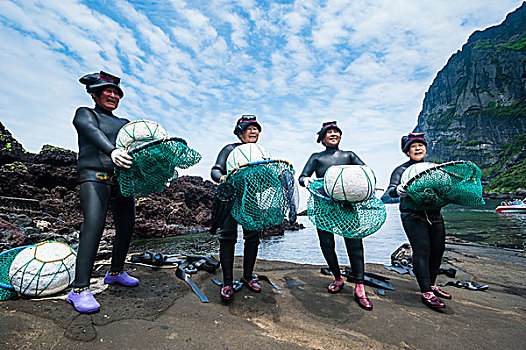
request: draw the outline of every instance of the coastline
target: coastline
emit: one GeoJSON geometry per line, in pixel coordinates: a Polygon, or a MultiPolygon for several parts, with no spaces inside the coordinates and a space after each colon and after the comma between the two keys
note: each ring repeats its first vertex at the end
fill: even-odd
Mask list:
{"type": "MultiPolygon", "coordinates": [[[[236,293],[232,303],[225,305],[220,301],[218,287],[209,280],[213,277],[221,278],[221,269],[212,274],[202,271],[192,277],[211,301],[207,304],[201,303],[184,282],[176,278],[174,271],[129,264],[127,269],[142,280],[138,288],[109,287],[96,297],[102,306],[101,312],[90,315],[80,315],[62,300],[12,300],[0,303],[3,330],[0,335],[0,344],[21,349],[64,349],[71,348],[82,349],[103,348],[198,349],[246,348],[254,346],[260,349],[338,349],[359,346],[369,349],[421,349],[452,348],[459,349],[486,348],[513,349],[525,347],[526,315],[526,257],[525,253],[498,248],[448,243],[442,267],[458,269],[455,279],[440,275],[438,283],[455,280],[466,280],[490,285],[487,291],[475,291],[448,286],[444,288],[454,296],[443,312],[436,312],[425,307],[420,301],[416,281],[407,274],[400,275],[375,264],[367,264],[366,270],[389,277],[396,291],[388,291],[384,297],[374,288],[367,286],[367,291],[374,305],[373,312],[364,311],[352,300],[353,284],[347,283],[342,293],[332,296],[325,291],[330,278],[319,273],[320,266],[258,260],[255,273],[267,276],[283,289],[277,292],[267,282],[262,282],[263,290],[261,294],[250,293],[245,288],[236,293]]],[[[240,275],[241,259],[236,257],[235,276],[240,275]]],[[[96,276],[103,276],[105,269],[95,271],[96,276]]]]}

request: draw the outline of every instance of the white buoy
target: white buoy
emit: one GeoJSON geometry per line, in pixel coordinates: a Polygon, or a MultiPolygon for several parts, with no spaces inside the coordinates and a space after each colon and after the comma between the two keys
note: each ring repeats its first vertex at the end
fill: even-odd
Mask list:
{"type": "Polygon", "coordinates": [[[14,289],[21,294],[29,296],[43,296],[53,294],[63,290],[73,283],[75,275],[76,253],[69,245],[63,243],[52,241],[47,241],[24,249],[19,253],[12,262],[9,269],[9,274],[10,282],[14,289]]]}
{"type": "Polygon", "coordinates": [[[400,181],[401,184],[404,185],[411,179],[422,172],[437,166],[437,163],[427,162],[420,162],[414,164],[410,166],[402,173],[400,181]]]}
{"type": "Polygon", "coordinates": [[[374,173],[369,167],[360,165],[337,165],[328,168],[324,176],[324,191],[333,199],[352,202],[362,202],[374,195],[376,187],[376,179],[374,173]]]}
{"type": "Polygon", "coordinates": [[[125,124],[119,131],[116,140],[116,146],[120,148],[124,148],[127,152],[147,142],[164,139],[169,137],[168,132],[159,124],[155,122],[147,120],[138,120],[125,124]]]}
{"type": "Polygon", "coordinates": [[[242,165],[253,162],[266,160],[270,159],[270,154],[264,147],[259,145],[255,143],[248,143],[239,146],[232,150],[227,159],[226,165],[227,167],[227,173],[234,169],[242,165]]]}

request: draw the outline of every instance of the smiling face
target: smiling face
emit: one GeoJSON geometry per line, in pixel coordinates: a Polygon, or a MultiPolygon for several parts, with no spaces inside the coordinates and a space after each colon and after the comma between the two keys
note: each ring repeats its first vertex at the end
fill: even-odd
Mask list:
{"type": "Polygon", "coordinates": [[[341,135],[339,131],[336,129],[332,128],[328,130],[327,131],[323,140],[323,144],[328,147],[335,147],[339,145],[341,139],[341,135]]]}
{"type": "Polygon", "coordinates": [[[259,135],[259,130],[255,125],[251,125],[247,127],[247,129],[241,134],[240,138],[243,143],[255,143],[258,141],[259,135]]]}
{"type": "Polygon", "coordinates": [[[98,93],[93,93],[92,95],[96,103],[96,104],[109,111],[115,110],[118,106],[120,99],[119,92],[117,88],[110,86],[102,88],[98,93]]]}
{"type": "Polygon", "coordinates": [[[418,142],[414,142],[410,147],[408,152],[407,153],[407,154],[410,158],[411,159],[417,162],[419,162],[423,160],[426,154],[426,146],[422,143],[418,142]]]}

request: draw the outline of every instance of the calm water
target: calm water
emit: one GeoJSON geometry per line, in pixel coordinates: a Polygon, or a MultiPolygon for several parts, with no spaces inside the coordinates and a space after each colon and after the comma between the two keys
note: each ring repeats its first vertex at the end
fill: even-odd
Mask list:
{"type": "MultiPolygon", "coordinates": [[[[498,214],[494,210],[500,201],[490,201],[484,206],[469,208],[454,206],[449,206],[443,209],[447,235],[456,237],[472,242],[506,247],[524,249],[526,238],[526,214],[498,214]]],[[[282,236],[266,238],[262,240],[258,256],[259,259],[326,265],[320,249],[316,231],[307,217],[299,217],[298,221],[302,223],[307,228],[299,231],[288,231],[282,236]]],[[[374,234],[364,239],[365,258],[366,262],[385,264],[390,263],[390,256],[392,252],[407,240],[402,227],[398,208],[398,204],[386,204],[387,218],[381,229],[374,234]]],[[[140,251],[148,249],[168,254],[177,253],[218,253],[217,238],[206,233],[159,239],[133,242],[131,251],[140,251]]],[[[340,263],[344,265],[349,263],[342,236],[335,236],[336,248],[340,263]]],[[[236,255],[242,255],[243,243],[240,229],[239,238],[236,247],[236,255]]]]}
{"type": "MultiPolygon", "coordinates": [[[[320,249],[316,230],[307,217],[303,216],[298,219],[306,228],[299,231],[288,231],[282,236],[273,237],[263,240],[258,254],[258,258],[268,260],[276,260],[293,262],[326,265],[325,261],[320,249]]],[[[366,262],[382,263],[390,263],[390,254],[403,243],[406,239],[399,216],[398,205],[387,205],[387,218],[385,223],[379,231],[372,235],[364,239],[364,249],[366,262]]],[[[349,264],[344,242],[343,237],[335,236],[336,250],[340,264],[349,264]]],[[[242,248],[239,241],[236,249],[236,253],[242,254],[242,248]]]]}
{"type": "MultiPolygon", "coordinates": [[[[471,242],[523,249],[526,239],[526,214],[498,214],[494,210],[500,201],[490,201],[484,206],[469,208],[454,206],[448,206],[442,210],[446,226],[446,233],[471,242]]],[[[259,258],[267,260],[276,260],[315,264],[326,264],[320,249],[316,231],[307,217],[300,217],[299,221],[307,227],[303,230],[286,232],[284,236],[265,239],[260,246],[259,258]]],[[[398,204],[386,204],[387,218],[381,229],[374,234],[364,239],[365,262],[386,264],[390,263],[390,256],[392,252],[407,240],[401,224],[398,204]]],[[[338,257],[341,264],[349,264],[343,239],[342,237],[336,236],[336,248],[338,257]]],[[[242,245],[239,241],[236,250],[237,254],[242,255],[242,245]]]]}
{"type": "Polygon", "coordinates": [[[460,238],[467,241],[511,248],[524,249],[526,244],[526,214],[512,213],[500,214],[495,212],[495,208],[500,204],[499,200],[487,201],[485,206],[466,208],[452,205],[445,207],[442,211],[446,224],[447,234],[460,238]]]}

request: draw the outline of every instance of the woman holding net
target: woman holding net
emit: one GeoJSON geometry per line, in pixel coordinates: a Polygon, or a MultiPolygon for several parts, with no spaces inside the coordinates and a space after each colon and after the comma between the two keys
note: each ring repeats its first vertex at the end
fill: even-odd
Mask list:
{"type": "MultiPolygon", "coordinates": [[[[312,154],[306,164],[299,178],[300,185],[305,187],[315,180],[311,177],[314,172],[317,178],[323,178],[328,168],[335,165],[366,165],[354,152],[340,150],[338,146],[341,140],[342,131],[337,125],[336,121],[323,123],[321,130],[317,133],[318,137],[317,142],[323,144],[326,149],[321,152],[312,154]]],[[[351,266],[352,272],[356,282],[355,292],[354,296],[359,306],[367,310],[372,310],[373,306],[366,295],[364,285],[364,257],[363,242],[361,238],[353,239],[344,237],[344,239],[351,266]]],[[[328,287],[329,293],[338,293],[343,289],[344,283],[343,277],[341,273],[335,249],[335,245],[334,234],[320,229],[317,229],[321,249],[324,256],[335,279],[328,287]]]]}
{"type": "Polygon", "coordinates": [[[427,306],[434,309],[444,308],[445,304],[437,297],[451,299],[451,295],[439,289],[435,284],[445,248],[445,228],[443,218],[439,209],[431,210],[416,210],[408,208],[404,201],[407,196],[407,191],[401,183],[402,173],[410,166],[424,161],[427,143],[423,133],[411,133],[402,137],[401,144],[402,152],[408,156],[409,160],[396,168],[391,175],[388,191],[389,195],[394,198],[401,197],[400,206],[401,218],[404,229],[412,248],[412,256],[413,270],[422,294],[422,302],[427,306]]]}
{"type": "Polygon", "coordinates": [[[73,288],[67,297],[67,301],[80,313],[90,313],[99,310],[100,306],[89,290],[92,269],[104,227],[108,205],[112,207],[116,231],[112,254],[111,266],[104,279],[105,284],[119,284],[125,286],[135,286],[139,284],[139,280],[123,272],[124,265],[135,223],[135,205],[133,197],[124,197],[113,179],[114,167],[130,168],[133,159],[122,149],[116,148],[115,144],[117,133],[129,121],[113,114],[123,96],[119,78],[101,71],[83,76],[79,81],[86,86],[87,91],[95,102],[95,108],[81,107],[77,109],[73,122],[78,134],[79,153],[77,165],[80,184],[80,197],[84,220],[81,227],[73,288]]]}
{"type": "MultiPolygon", "coordinates": [[[[234,291],[233,286],[233,269],[235,246],[237,239],[237,230],[238,222],[229,214],[218,231],[220,244],[220,262],[223,272],[223,284],[220,294],[224,301],[228,301],[232,299],[234,291]]],[[[220,183],[225,180],[227,173],[227,159],[230,153],[237,147],[244,144],[257,142],[261,131],[261,125],[256,121],[256,116],[251,115],[249,116],[243,116],[238,120],[233,133],[239,138],[240,142],[229,144],[223,147],[218,156],[216,162],[211,171],[211,177],[215,182],[220,183]]],[[[243,262],[243,274],[241,281],[248,289],[254,292],[261,292],[261,288],[257,282],[253,277],[253,271],[256,261],[261,231],[249,230],[243,228],[244,245],[243,262]]]]}

